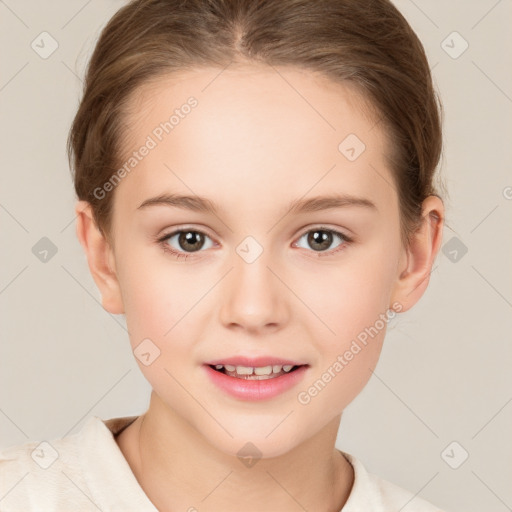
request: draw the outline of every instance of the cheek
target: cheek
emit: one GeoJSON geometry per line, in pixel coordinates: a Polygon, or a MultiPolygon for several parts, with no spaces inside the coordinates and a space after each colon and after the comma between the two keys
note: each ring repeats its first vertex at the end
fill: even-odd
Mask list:
{"type": "Polygon", "coordinates": [[[168,395],[169,401],[173,401],[173,396],[180,396],[181,391],[178,382],[184,382],[186,375],[186,363],[190,362],[192,355],[190,343],[197,337],[194,333],[196,325],[193,306],[204,292],[198,295],[198,291],[180,271],[175,269],[171,272],[169,268],[154,261],[141,271],[132,274],[124,281],[123,292],[126,296],[125,307],[126,320],[131,346],[140,369],[154,390],[168,395]]]}
{"type": "Polygon", "coordinates": [[[169,262],[161,252],[147,253],[132,251],[129,260],[125,260],[119,270],[120,281],[127,324],[133,346],[137,345],[142,339],[147,338],[153,339],[160,345],[173,336],[175,326],[179,327],[180,319],[185,319],[189,310],[198,299],[198,291],[192,274],[182,271],[175,262],[169,262]]]}
{"type": "Polygon", "coordinates": [[[353,251],[334,265],[327,266],[320,272],[315,273],[314,278],[308,279],[307,283],[298,281],[295,290],[299,296],[303,297],[313,314],[318,317],[317,325],[323,346],[330,352],[343,349],[345,343],[356,337],[361,331],[373,324],[387,311],[396,272],[396,263],[397,255],[386,250],[380,244],[376,243],[364,250],[353,251]]]}
{"type": "Polygon", "coordinates": [[[298,401],[302,406],[315,402],[315,407],[330,409],[333,415],[342,411],[364,387],[377,363],[382,347],[387,325],[393,317],[388,311],[397,255],[385,251],[382,245],[375,244],[373,248],[364,253],[358,253],[356,257],[351,257],[321,273],[307,286],[302,286],[299,291],[316,317],[313,322],[307,322],[311,327],[310,338],[315,344],[320,358],[312,381],[303,385],[303,400],[299,394],[298,401]]]}
{"type": "MultiPolygon", "coordinates": [[[[123,297],[125,304],[126,322],[133,354],[141,371],[154,390],[174,409],[186,414],[186,410],[194,407],[181,386],[190,387],[190,371],[201,358],[202,354],[198,350],[198,340],[202,339],[203,328],[207,321],[208,311],[215,306],[214,293],[208,293],[216,279],[208,273],[186,270],[187,263],[169,262],[165,256],[159,253],[141,264],[137,272],[124,272],[123,297]]],[[[129,267],[135,268],[132,262],[129,267]]]]}

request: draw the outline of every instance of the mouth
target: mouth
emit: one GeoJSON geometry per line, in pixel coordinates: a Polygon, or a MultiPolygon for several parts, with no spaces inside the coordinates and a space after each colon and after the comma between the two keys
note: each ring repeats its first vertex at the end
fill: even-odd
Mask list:
{"type": "Polygon", "coordinates": [[[257,401],[271,399],[292,389],[304,379],[310,365],[291,360],[279,359],[272,357],[248,357],[238,356],[221,360],[209,361],[203,365],[210,380],[218,389],[237,399],[247,401],[257,401]]]}
{"type": "Polygon", "coordinates": [[[247,380],[265,380],[277,378],[283,375],[289,374],[306,365],[295,365],[291,364],[283,365],[278,364],[262,366],[247,366],[223,364],[216,364],[214,365],[207,365],[214,370],[230,377],[247,380]]]}

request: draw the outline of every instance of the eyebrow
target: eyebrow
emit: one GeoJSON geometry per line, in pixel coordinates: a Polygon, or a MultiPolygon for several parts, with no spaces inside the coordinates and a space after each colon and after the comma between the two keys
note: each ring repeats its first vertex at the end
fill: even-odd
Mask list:
{"type": "MultiPolygon", "coordinates": [[[[300,199],[292,201],[285,210],[291,213],[306,213],[326,210],[329,209],[351,207],[361,207],[378,212],[377,206],[369,199],[346,194],[340,195],[335,195],[319,196],[307,199],[300,199]]],[[[187,196],[175,194],[161,194],[161,195],[144,200],[137,209],[140,210],[152,206],[169,206],[193,211],[217,214],[219,209],[214,202],[206,198],[198,196],[187,196]]]]}

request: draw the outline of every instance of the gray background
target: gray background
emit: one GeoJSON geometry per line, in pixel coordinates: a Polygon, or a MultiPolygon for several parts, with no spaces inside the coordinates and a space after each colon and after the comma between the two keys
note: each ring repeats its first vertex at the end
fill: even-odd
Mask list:
{"type": "MultiPolygon", "coordinates": [[[[428,290],[417,305],[391,322],[380,361],[367,387],[344,412],[337,447],[356,455],[370,470],[451,512],[512,511],[512,392],[510,331],[512,326],[511,243],[512,177],[510,169],[512,131],[511,0],[395,1],[424,43],[445,108],[445,148],[440,172],[451,196],[445,198],[448,225],[444,231],[443,248],[434,265],[428,290]]],[[[67,133],[80,96],[83,69],[102,26],[124,2],[111,0],[8,1],[0,1],[2,72],[0,79],[1,153],[0,219],[2,228],[3,256],[0,274],[1,347],[0,352],[0,447],[68,435],[77,432],[91,414],[105,418],[139,414],[147,409],[150,390],[131,353],[123,317],[105,313],[75,233],[73,187],[64,149],[67,133]],[[40,240],[46,236],[56,248],[57,253],[38,254],[49,242],[40,240]],[[48,57],[52,42],[45,30],[59,45],[48,57]]]]}

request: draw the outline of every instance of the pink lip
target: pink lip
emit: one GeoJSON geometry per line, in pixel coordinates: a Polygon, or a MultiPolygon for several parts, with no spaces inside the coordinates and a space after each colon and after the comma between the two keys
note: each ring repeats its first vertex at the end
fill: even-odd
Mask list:
{"type": "Polygon", "coordinates": [[[219,364],[226,365],[254,367],[261,367],[277,365],[285,366],[286,365],[299,366],[305,364],[305,363],[268,356],[251,357],[243,356],[235,356],[206,362],[205,364],[214,366],[219,364]]]}
{"type": "MultiPolygon", "coordinates": [[[[236,398],[247,401],[258,401],[272,398],[290,389],[303,379],[304,375],[308,368],[308,365],[303,365],[295,370],[277,377],[263,380],[249,380],[241,378],[232,377],[217,371],[208,364],[202,365],[211,380],[219,389],[236,398]]],[[[263,364],[248,364],[247,361],[258,361],[258,359],[244,359],[245,364],[239,363],[240,358],[232,358],[223,361],[227,364],[234,364],[228,361],[236,361],[239,365],[250,366],[264,366],[272,364],[280,364],[279,360],[266,358],[263,364]]],[[[283,364],[294,364],[286,362],[283,364]]],[[[218,364],[224,364],[220,362],[218,364]]]]}

